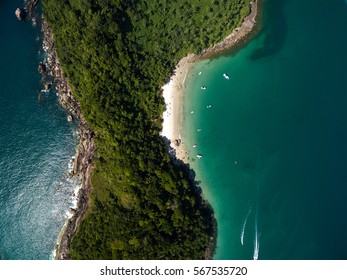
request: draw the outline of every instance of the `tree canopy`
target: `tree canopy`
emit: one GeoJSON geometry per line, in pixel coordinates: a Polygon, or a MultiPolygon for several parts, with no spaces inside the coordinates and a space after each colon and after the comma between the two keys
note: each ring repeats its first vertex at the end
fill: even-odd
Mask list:
{"type": "Polygon", "coordinates": [[[73,239],[70,250],[71,257],[75,259],[203,259],[213,230],[212,211],[204,202],[184,166],[177,166],[169,155],[166,144],[159,135],[162,128],[162,114],[165,108],[161,90],[179,60],[189,53],[196,53],[219,42],[238,26],[249,12],[249,0],[93,0],[43,0],[44,15],[53,31],[57,50],[64,72],[81,107],[82,112],[88,124],[94,132],[98,156],[94,161],[96,166],[93,172],[90,206],[73,239]]]}

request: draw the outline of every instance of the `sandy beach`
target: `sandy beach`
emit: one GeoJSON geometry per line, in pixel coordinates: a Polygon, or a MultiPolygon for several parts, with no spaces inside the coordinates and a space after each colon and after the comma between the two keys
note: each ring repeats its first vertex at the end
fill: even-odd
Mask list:
{"type": "Polygon", "coordinates": [[[166,106],[166,110],[163,115],[163,129],[161,135],[166,138],[170,140],[171,147],[175,149],[176,153],[176,157],[186,163],[188,162],[187,154],[186,150],[182,141],[181,133],[182,129],[183,105],[183,96],[185,88],[185,83],[188,72],[190,68],[196,60],[196,55],[191,54],[181,59],[176,68],[174,74],[171,78],[168,84],[163,86],[163,94],[165,101],[166,106]]]}
{"type": "Polygon", "coordinates": [[[241,26],[237,28],[220,43],[210,48],[205,49],[198,55],[190,54],[180,60],[175,69],[174,73],[167,84],[163,86],[163,96],[165,100],[166,108],[165,112],[163,114],[163,127],[161,135],[169,140],[170,140],[170,146],[175,150],[175,154],[177,158],[185,163],[188,163],[188,155],[182,135],[183,107],[183,97],[185,89],[185,83],[189,69],[193,66],[196,61],[208,58],[219,54],[231,49],[240,43],[253,29],[256,23],[257,11],[258,6],[257,1],[251,2],[251,12],[244,20],[241,26]]]}

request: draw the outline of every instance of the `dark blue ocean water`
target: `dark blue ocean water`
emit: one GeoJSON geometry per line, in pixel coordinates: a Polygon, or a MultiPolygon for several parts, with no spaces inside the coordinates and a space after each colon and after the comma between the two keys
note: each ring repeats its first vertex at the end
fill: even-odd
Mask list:
{"type": "Polygon", "coordinates": [[[31,22],[18,22],[14,14],[16,7],[22,7],[24,1],[16,0],[2,0],[0,4],[0,259],[50,259],[60,231],[66,219],[66,213],[72,202],[71,197],[73,190],[72,184],[67,181],[68,163],[75,152],[77,141],[75,136],[76,126],[67,122],[66,112],[59,106],[55,92],[47,93],[44,101],[39,101],[38,96],[41,89],[40,76],[37,70],[38,63],[43,58],[38,53],[42,46],[40,27],[33,27],[31,22]]]}
{"type": "Polygon", "coordinates": [[[190,71],[186,90],[183,139],[189,148],[192,166],[195,170],[206,197],[215,209],[218,226],[216,259],[347,259],[347,0],[263,0],[262,28],[259,34],[239,51],[211,60],[201,61],[190,71]],[[228,73],[230,80],[225,79],[222,73],[228,73]],[[199,88],[203,85],[208,88],[203,91],[199,88]],[[204,155],[198,160],[196,154],[204,155]]]}

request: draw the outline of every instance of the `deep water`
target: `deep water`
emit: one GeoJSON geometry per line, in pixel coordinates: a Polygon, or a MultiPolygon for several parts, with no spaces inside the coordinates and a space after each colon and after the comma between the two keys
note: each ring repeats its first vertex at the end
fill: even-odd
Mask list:
{"type": "Polygon", "coordinates": [[[37,53],[42,47],[42,35],[39,26],[33,27],[30,21],[19,22],[14,15],[15,8],[24,6],[22,0],[5,0],[0,2],[0,175],[0,259],[48,259],[52,257],[52,253],[60,231],[66,219],[66,213],[72,202],[73,184],[67,180],[68,163],[75,152],[77,141],[75,134],[76,128],[73,124],[67,122],[66,113],[58,103],[55,92],[46,93],[43,101],[38,100],[39,93],[42,88],[40,81],[41,77],[37,70],[39,61],[43,59],[43,54],[37,53]]]}
{"type": "Polygon", "coordinates": [[[206,197],[214,208],[218,224],[217,250],[214,259],[347,259],[347,35],[347,2],[343,0],[263,0],[262,28],[259,34],[240,50],[218,58],[199,62],[189,73],[184,104],[184,124],[183,139],[189,149],[191,163],[206,197]],[[223,78],[223,72],[230,76],[230,80],[223,78]],[[196,154],[201,154],[203,158],[197,159],[196,154]],[[206,90],[201,90],[200,86],[206,86],[206,90]]]}

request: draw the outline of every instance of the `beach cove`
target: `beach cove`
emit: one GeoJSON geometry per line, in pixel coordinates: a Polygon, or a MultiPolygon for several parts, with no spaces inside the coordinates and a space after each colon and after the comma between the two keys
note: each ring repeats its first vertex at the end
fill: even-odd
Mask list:
{"type": "MultiPolygon", "coordinates": [[[[201,159],[203,155],[190,153],[190,149],[186,145],[186,138],[182,137],[184,121],[184,117],[187,112],[184,112],[185,105],[184,104],[186,98],[185,93],[187,90],[187,78],[190,72],[194,71],[199,62],[210,58],[214,58],[241,47],[253,36],[257,33],[259,28],[256,24],[259,14],[259,10],[262,2],[258,1],[252,1],[250,7],[251,12],[244,20],[241,26],[237,28],[221,42],[210,48],[203,50],[199,55],[190,54],[180,60],[170,79],[169,83],[163,86],[163,95],[166,105],[166,109],[163,115],[163,128],[161,134],[164,138],[168,140],[170,152],[171,156],[188,165],[197,158],[201,159]]],[[[209,204],[213,200],[207,189],[203,189],[204,196],[209,204]]],[[[209,251],[215,252],[216,245],[215,240],[211,243],[209,251]]],[[[204,91],[208,89],[204,85],[200,85],[200,90],[204,91]]],[[[223,72],[224,79],[229,79],[229,76],[223,72]]],[[[189,143],[190,147],[196,148],[196,144],[189,143]]],[[[189,112],[192,116],[196,111],[192,110],[189,112]]],[[[216,239],[217,231],[212,238],[216,239]]],[[[198,76],[203,74],[200,70],[198,76]]],[[[207,105],[207,108],[211,108],[211,105],[207,105]]],[[[197,132],[202,130],[198,127],[197,132]]],[[[218,221],[216,227],[218,229],[218,221]]]]}
{"type": "Polygon", "coordinates": [[[184,93],[186,90],[186,85],[188,73],[193,66],[199,61],[212,57],[215,57],[241,45],[250,37],[250,33],[254,31],[256,22],[259,0],[251,2],[251,12],[244,20],[241,26],[236,29],[220,43],[210,48],[204,50],[199,54],[190,54],[180,60],[176,67],[172,76],[167,84],[163,86],[163,95],[166,105],[166,109],[163,115],[163,127],[161,135],[170,141],[170,145],[174,150],[175,156],[184,163],[188,163],[188,154],[182,137],[183,113],[183,105],[184,93]]]}
{"type": "Polygon", "coordinates": [[[299,11],[296,0],[288,1],[265,1],[261,12],[262,26],[261,32],[243,48],[217,58],[197,61],[187,71],[183,71],[184,91],[182,106],[177,109],[182,111],[181,120],[183,127],[177,134],[181,139],[186,151],[181,154],[196,173],[196,179],[203,190],[204,196],[213,207],[218,225],[216,259],[346,259],[347,246],[346,233],[346,209],[343,205],[346,198],[346,176],[343,170],[346,165],[346,86],[344,82],[346,74],[345,38],[341,38],[347,11],[345,0],[310,5],[310,1],[301,2],[299,11]],[[329,9],[331,16],[324,24],[319,20],[329,9]],[[328,34],[322,41],[321,33],[328,34]],[[227,74],[231,79],[226,79],[222,74],[227,74]]]}

